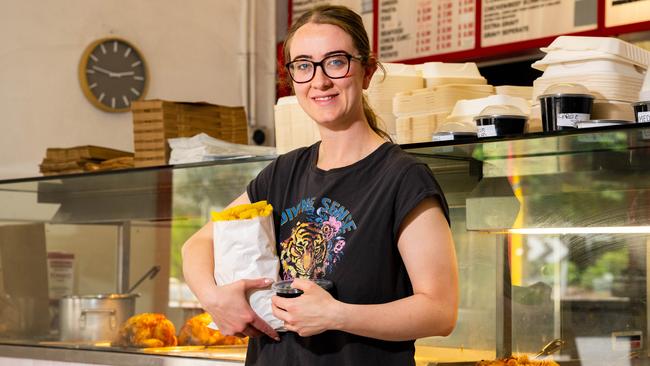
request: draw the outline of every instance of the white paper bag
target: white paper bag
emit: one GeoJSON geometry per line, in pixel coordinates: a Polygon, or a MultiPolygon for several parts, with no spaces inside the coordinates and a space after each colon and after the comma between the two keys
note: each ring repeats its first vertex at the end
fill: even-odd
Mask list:
{"type": "MultiPolygon", "coordinates": [[[[269,278],[275,281],[279,281],[279,271],[280,263],[276,251],[273,218],[273,214],[266,216],[260,216],[249,219],[218,221],[213,221],[214,277],[218,285],[224,285],[243,279],[269,278]]],[[[274,329],[280,329],[284,323],[273,315],[271,305],[272,289],[266,289],[254,290],[249,297],[249,302],[253,310],[274,329]]]]}

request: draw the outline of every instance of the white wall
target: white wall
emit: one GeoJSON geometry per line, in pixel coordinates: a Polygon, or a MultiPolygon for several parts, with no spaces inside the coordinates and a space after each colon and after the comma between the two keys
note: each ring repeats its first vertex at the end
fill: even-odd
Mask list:
{"type": "Polygon", "coordinates": [[[255,103],[254,113],[260,124],[272,124],[274,96],[275,22],[275,2],[264,0],[109,0],[0,0],[0,127],[0,179],[39,175],[38,167],[47,147],[66,147],[91,144],[133,151],[132,117],[130,113],[111,114],[96,109],[84,97],[79,86],[77,68],[82,52],[93,40],[112,35],[123,37],[140,49],[148,63],[151,80],[147,98],[189,101],[205,101],[226,105],[245,105],[248,99],[255,103]],[[251,84],[246,81],[246,55],[257,57],[258,61],[252,60],[256,79],[251,84]],[[245,17],[251,8],[256,12],[255,30],[249,27],[245,17]],[[253,92],[253,98],[247,98],[245,85],[254,84],[259,90],[253,92]],[[246,46],[255,44],[255,51],[247,51],[246,46]],[[254,38],[248,38],[248,32],[253,32],[254,38]]]}

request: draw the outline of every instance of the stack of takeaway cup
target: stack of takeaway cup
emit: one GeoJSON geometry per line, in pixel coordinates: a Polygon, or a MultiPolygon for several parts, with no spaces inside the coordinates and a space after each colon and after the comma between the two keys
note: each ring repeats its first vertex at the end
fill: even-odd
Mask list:
{"type": "Polygon", "coordinates": [[[494,94],[494,89],[491,85],[487,85],[486,79],[480,75],[478,69],[474,63],[450,63],[432,62],[414,66],[421,72],[427,86],[426,88],[406,91],[395,94],[392,103],[392,111],[395,117],[396,135],[396,143],[409,143],[431,141],[432,134],[451,112],[455,104],[459,100],[469,98],[481,98],[494,94]]]}
{"type": "MultiPolygon", "coordinates": [[[[482,98],[459,100],[455,105],[451,113],[441,125],[437,128],[436,135],[452,133],[459,133],[466,134],[470,133],[475,135],[479,132],[475,118],[480,116],[493,115],[516,116],[520,119],[522,118],[527,119],[530,113],[530,106],[527,100],[519,97],[515,97],[507,95],[494,95],[482,98]],[[505,106],[501,109],[495,108],[486,109],[486,107],[505,106]],[[494,112],[499,109],[501,112],[494,112]]],[[[487,138],[492,136],[483,136],[487,138]]]]}
{"type": "Polygon", "coordinates": [[[385,73],[380,69],[373,76],[366,94],[370,105],[384,125],[386,132],[396,141],[396,132],[395,117],[393,113],[393,97],[398,93],[416,89],[420,89],[424,87],[424,81],[420,73],[411,65],[392,63],[382,63],[385,73]]]}
{"type": "MultiPolygon", "coordinates": [[[[541,107],[538,101],[539,95],[548,95],[556,84],[574,84],[583,86],[594,98],[591,119],[596,120],[610,119],[615,120],[633,121],[634,117],[632,105],[638,98],[645,72],[650,64],[650,52],[619,39],[610,37],[593,37],[559,36],[548,47],[540,49],[547,54],[544,58],[534,63],[532,67],[545,73],[533,82],[533,101],[531,121],[541,117],[541,107]]],[[[530,131],[538,131],[542,129],[542,125],[530,125],[530,131]]]]}
{"type": "Polygon", "coordinates": [[[634,109],[635,119],[637,123],[643,123],[650,122],[650,72],[646,72],[645,78],[638,98],[638,102],[633,105],[634,109]]]}
{"type": "Polygon", "coordinates": [[[295,96],[286,96],[279,99],[274,108],[275,127],[276,149],[279,154],[287,152],[297,148],[310,145],[320,140],[319,132],[316,124],[304,111],[300,106],[295,96]]]}

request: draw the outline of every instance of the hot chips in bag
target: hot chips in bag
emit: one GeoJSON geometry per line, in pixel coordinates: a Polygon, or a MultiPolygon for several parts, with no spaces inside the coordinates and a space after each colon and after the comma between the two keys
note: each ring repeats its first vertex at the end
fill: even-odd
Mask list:
{"type": "MultiPolygon", "coordinates": [[[[228,284],[243,279],[269,278],[278,281],[280,264],[276,250],[272,206],[265,201],[260,201],[250,204],[246,204],[233,207],[220,212],[212,212],[213,229],[214,265],[214,277],[218,285],[228,284]]],[[[268,289],[254,290],[249,297],[249,302],[253,310],[274,329],[282,328],[282,321],[273,316],[271,306],[272,290],[268,289]]]]}

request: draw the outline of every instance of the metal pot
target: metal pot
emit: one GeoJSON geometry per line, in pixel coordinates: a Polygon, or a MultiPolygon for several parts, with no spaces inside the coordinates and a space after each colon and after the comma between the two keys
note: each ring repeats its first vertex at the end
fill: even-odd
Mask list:
{"type": "Polygon", "coordinates": [[[59,325],[61,341],[71,341],[112,342],[117,340],[120,325],[135,313],[135,301],[138,294],[98,294],[78,296],[76,295],[64,296],[60,301],[59,325]]]}

